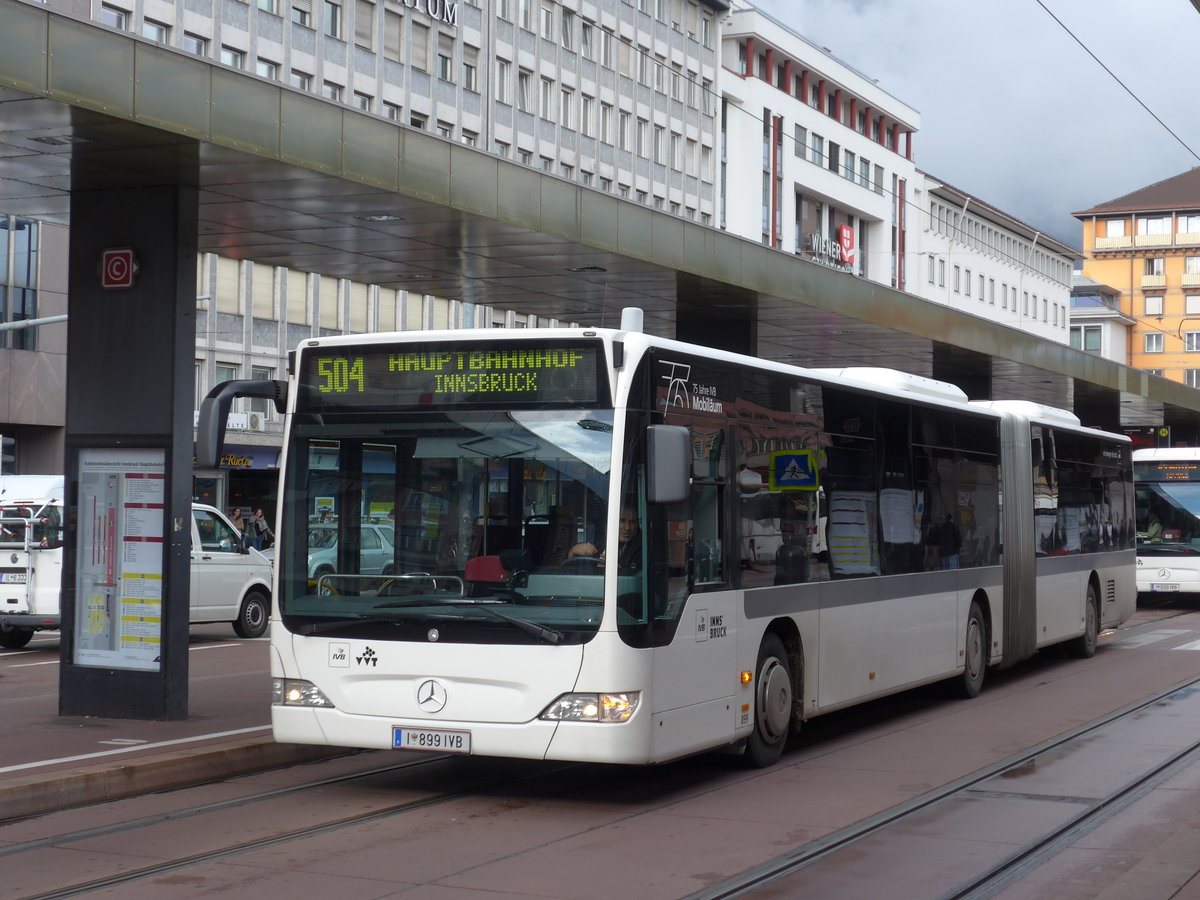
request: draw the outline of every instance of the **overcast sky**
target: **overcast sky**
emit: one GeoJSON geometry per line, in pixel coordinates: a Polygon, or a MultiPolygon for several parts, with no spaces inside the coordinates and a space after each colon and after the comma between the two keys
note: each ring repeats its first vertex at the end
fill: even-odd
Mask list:
{"type": "Polygon", "coordinates": [[[913,145],[917,167],[1078,248],[1082,224],[1070,215],[1200,165],[1200,89],[1194,71],[1200,47],[1200,14],[1189,0],[1039,0],[750,0],[754,5],[879,83],[881,88],[921,113],[921,126],[913,145]],[[1086,46],[1086,50],[1047,12],[1047,8],[1086,46]],[[1105,64],[1136,99],[1099,65],[1105,64]],[[1165,124],[1160,125],[1138,100],[1165,124]]]}

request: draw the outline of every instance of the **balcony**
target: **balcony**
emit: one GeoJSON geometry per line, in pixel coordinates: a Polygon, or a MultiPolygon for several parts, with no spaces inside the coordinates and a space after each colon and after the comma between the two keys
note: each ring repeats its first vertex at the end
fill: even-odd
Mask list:
{"type": "Polygon", "coordinates": [[[1188,273],[1186,272],[1182,274],[1181,281],[1181,285],[1184,287],[1200,287],[1200,273],[1188,273]]]}
{"type": "Polygon", "coordinates": [[[1167,247],[1172,245],[1172,234],[1149,234],[1147,235],[1137,235],[1134,239],[1134,246],[1141,248],[1146,247],[1167,247]]]}
{"type": "Polygon", "coordinates": [[[1116,237],[1099,237],[1095,239],[1095,250],[1114,250],[1132,248],[1132,238],[1128,236],[1118,236],[1116,237]]]}
{"type": "Polygon", "coordinates": [[[1144,290],[1158,290],[1165,289],[1166,285],[1166,275],[1143,275],[1141,278],[1141,288],[1144,290]]]}

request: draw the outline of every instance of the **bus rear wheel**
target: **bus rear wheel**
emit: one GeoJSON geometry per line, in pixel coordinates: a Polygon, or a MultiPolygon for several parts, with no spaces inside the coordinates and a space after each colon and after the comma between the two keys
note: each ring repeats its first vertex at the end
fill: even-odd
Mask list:
{"type": "Polygon", "coordinates": [[[966,624],[964,656],[964,670],[957,682],[958,693],[965,699],[975,698],[981,692],[986,671],[986,659],[987,633],[981,609],[978,603],[973,601],[970,607],[966,624]]]}
{"type": "Polygon", "coordinates": [[[783,643],[777,635],[768,632],[764,637],[759,651],[755,674],[754,693],[754,718],[753,729],[746,743],[744,758],[749,765],[761,768],[774,764],[782,754],[791,725],[794,701],[793,681],[788,657],[783,643]]]}
{"type": "Polygon", "coordinates": [[[0,646],[9,649],[19,649],[25,647],[30,641],[34,633],[33,629],[19,628],[6,625],[0,625],[0,646]]]}
{"type": "Polygon", "coordinates": [[[256,590],[248,593],[242,602],[238,617],[233,623],[233,627],[237,636],[248,639],[260,637],[266,631],[269,619],[270,610],[269,599],[261,592],[256,590]]]}
{"type": "Polygon", "coordinates": [[[1096,589],[1094,584],[1089,584],[1085,603],[1084,622],[1084,631],[1082,635],[1070,641],[1067,646],[1069,654],[1076,658],[1091,658],[1095,653],[1098,641],[1099,627],[1099,601],[1096,589]]]}

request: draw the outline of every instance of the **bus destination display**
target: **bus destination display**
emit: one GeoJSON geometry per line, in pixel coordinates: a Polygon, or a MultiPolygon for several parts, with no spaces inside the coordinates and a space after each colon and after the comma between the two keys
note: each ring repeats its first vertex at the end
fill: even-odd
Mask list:
{"type": "Polygon", "coordinates": [[[1152,462],[1139,461],[1134,463],[1134,476],[1135,482],[1158,482],[1179,481],[1183,482],[1200,481],[1200,462],[1173,460],[1174,461],[1152,462]]]}
{"type": "Polygon", "coordinates": [[[324,348],[318,347],[305,351],[299,405],[306,411],[490,405],[516,406],[571,405],[594,405],[607,395],[607,381],[600,366],[601,346],[598,342],[563,343],[534,342],[449,344],[417,343],[324,348]]]}

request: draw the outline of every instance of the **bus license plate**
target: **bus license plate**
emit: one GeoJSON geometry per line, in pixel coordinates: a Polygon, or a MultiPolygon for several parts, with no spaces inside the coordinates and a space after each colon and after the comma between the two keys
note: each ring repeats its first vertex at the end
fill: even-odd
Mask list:
{"type": "Polygon", "coordinates": [[[469,754],[471,750],[471,734],[467,731],[455,731],[393,727],[393,748],[398,749],[423,750],[469,754]]]}
{"type": "Polygon", "coordinates": [[[27,573],[22,572],[12,573],[14,572],[0,573],[0,583],[13,584],[23,584],[27,583],[27,573]]]}
{"type": "Polygon", "coordinates": [[[1179,591],[1179,585],[1177,584],[1163,583],[1151,584],[1151,591],[1156,592],[1164,592],[1179,591]]]}

